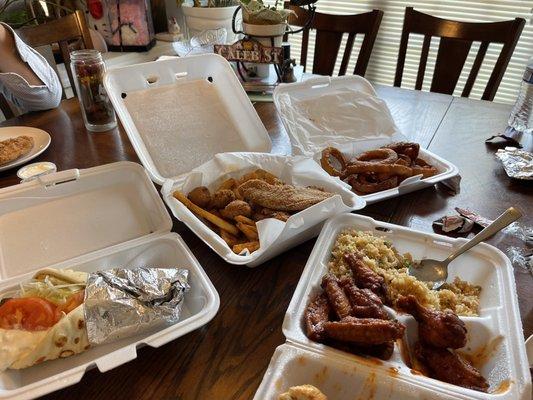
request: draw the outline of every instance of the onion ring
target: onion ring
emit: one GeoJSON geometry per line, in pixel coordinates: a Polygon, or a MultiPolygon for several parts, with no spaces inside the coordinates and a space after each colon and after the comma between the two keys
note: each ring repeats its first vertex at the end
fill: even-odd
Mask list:
{"type": "Polygon", "coordinates": [[[425,161],[419,158],[417,158],[411,167],[413,171],[413,175],[417,175],[421,174],[424,176],[421,178],[427,178],[435,175],[439,172],[436,168],[425,161]]]}
{"type": "Polygon", "coordinates": [[[382,148],[394,150],[398,155],[403,154],[409,157],[413,161],[417,159],[419,152],[420,145],[418,143],[410,142],[399,142],[393,143],[382,147],[382,148]]]}
{"type": "Polygon", "coordinates": [[[358,162],[369,162],[383,164],[391,164],[395,163],[398,159],[398,154],[394,150],[382,148],[382,149],[371,150],[363,153],[356,157],[356,159],[352,163],[354,164],[358,162]]]}
{"type": "Polygon", "coordinates": [[[377,192],[393,188],[398,186],[398,177],[394,176],[384,180],[375,182],[370,182],[371,175],[365,174],[356,174],[358,175],[353,175],[349,178],[348,182],[352,187],[352,189],[359,193],[368,194],[377,192]]]}
{"type": "Polygon", "coordinates": [[[333,147],[326,147],[322,152],[322,156],[320,161],[322,167],[329,175],[341,177],[345,175],[345,171],[347,164],[346,160],[342,153],[337,149],[333,147]],[[340,170],[335,168],[331,163],[331,156],[339,162],[341,166],[340,170]]]}
{"type": "Polygon", "coordinates": [[[411,166],[412,162],[411,158],[408,156],[404,154],[398,154],[398,159],[395,163],[395,164],[407,166],[411,166]]]}
{"type": "Polygon", "coordinates": [[[411,167],[406,166],[397,164],[385,164],[375,163],[369,162],[359,161],[354,163],[347,166],[346,169],[347,174],[355,174],[369,172],[378,173],[382,173],[390,175],[397,175],[404,176],[408,177],[413,175],[413,171],[411,167]]]}

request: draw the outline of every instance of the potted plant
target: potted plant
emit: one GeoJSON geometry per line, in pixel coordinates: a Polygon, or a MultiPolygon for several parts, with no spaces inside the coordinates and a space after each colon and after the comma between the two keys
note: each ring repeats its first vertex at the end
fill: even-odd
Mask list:
{"type": "MultiPolygon", "coordinates": [[[[258,41],[265,46],[281,47],[282,39],[287,29],[289,16],[295,12],[287,9],[278,8],[278,0],[275,2],[274,6],[268,6],[263,3],[263,0],[239,0],[242,7],[243,23],[242,23],[244,33],[258,41]]],[[[258,64],[256,70],[257,76],[263,78],[268,76],[270,67],[266,64],[258,64]]]]}
{"type": "Polygon", "coordinates": [[[189,33],[189,37],[197,36],[202,32],[208,30],[215,30],[221,28],[225,28],[227,32],[226,43],[232,43],[237,39],[232,30],[232,20],[234,12],[239,6],[236,0],[193,0],[193,3],[183,3],[182,8],[187,28],[189,33]]]}

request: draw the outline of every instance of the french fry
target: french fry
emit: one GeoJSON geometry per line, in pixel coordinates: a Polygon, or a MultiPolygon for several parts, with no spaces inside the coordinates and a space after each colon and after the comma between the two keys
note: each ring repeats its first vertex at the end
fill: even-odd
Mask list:
{"type": "Polygon", "coordinates": [[[186,206],[190,210],[198,216],[203,218],[222,229],[236,236],[239,234],[239,230],[236,226],[231,224],[219,217],[205,210],[191,202],[183,193],[179,191],[175,191],[173,194],[174,198],[175,198],[186,206]]]}
{"type": "Polygon", "coordinates": [[[247,238],[248,240],[253,241],[258,240],[258,232],[256,227],[239,222],[237,222],[237,226],[244,234],[247,238]]]}
{"type": "Polygon", "coordinates": [[[232,247],[240,243],[241,242],[237,237],[226,231],[222,229],[220,229],[220,235],[223,240],[227,243],[229,247],[232,247]]]}
{"type": "Polygon", "coordinates": [[[239,254],[245,249],[247,249],[251,253],[259,249],[260,246],[259,241],[250,241],[252,242],[248,242],[236,245],[232,247],[234,253],[239,254]]]}
{"type": "Polygon", "coordinates": [[[235,221],[240,222],[244,224],[251,225],[251,226],[255,226],[255,221],[242,215],[239,215],[234,218],[235,221]]]}

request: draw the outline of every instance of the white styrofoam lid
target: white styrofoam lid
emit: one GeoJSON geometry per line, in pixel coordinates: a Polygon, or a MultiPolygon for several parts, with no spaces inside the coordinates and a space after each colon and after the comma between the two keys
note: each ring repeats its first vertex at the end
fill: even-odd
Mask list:
{"type": "Polygon", "coordinates": [[[431,399],[447,400],[458,399],[466,400],[470,398],[466,395],[458,395],[441,388],[424,387],[413,383],[398,379],[398,369],[393,367],[386,369],[376,368],[377,360],[367,360],[361,357],[359,363],[355,363],[351,357],[339,357],[328,352],[320,353],[312,351],[291,343],[287,343],[277,347],[262,381],[255,395],[253,400],[278,400],[280,394],[286,392],[291,387],[307,384],[313,385],[326,395],[328,399],[337,400],[353,400],[357,399],[376,400],[408,400],[431,399]]]}
{"type": "Polygon", "coordinates": [[[301,154],[312,157],[328,146],[333,146],[352,153],[357,153],[393,141],[406,140],[397,128],[385,102],[380,99],[370,83],[362,77],[354,75],[337,77],[319,77],[296,83],[279,85],[274,92],[274,101],[291,141],[293,154],[301,154]],[[348,147],[357,143],[353,150],[348,147]]]}
{"type": "Polygon", "coordinates": [[[138,164],[130,162],[120,162],[82,170],[68,170],[43,176],[34,181],[5,188],[0,191],[0,282],[39,268],[156,232],[170,231],[172,222],[156,190],[143,168],[138,164]]]}
{"type": "Polygon", "coordinates": [[[128,66],[114,69],[106,73],[104,84],[116,111],[141,161],[154,181],[161,184],[167,179],[177,177],[210,160],[216,153],[245,151],[252,152],[270,152],[272,144],[267,132],[229,63],[213,53],[128,66]]]}

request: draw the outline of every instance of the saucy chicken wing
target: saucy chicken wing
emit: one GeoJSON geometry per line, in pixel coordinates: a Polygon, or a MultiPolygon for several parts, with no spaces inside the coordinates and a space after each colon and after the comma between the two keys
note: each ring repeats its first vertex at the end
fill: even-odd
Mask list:
{"type": "Polygon", "coordinates": [[[370,290],[378,296],[379,296],[382,301],[386,302],[386,286],[384,280],[384,278],[365,265],[361,257],[354,253],[344,253],[344,259],[351,270],[356,285],[360,288],[365,288],[370,290]]]}
{"type": "Polygon", "coordinates": [[[399,309],[412,315],[418,323],[419,340],[424,343],[435,347],[456,349],[465,346],[467,340],[466,335],[467,331],[464,322],[454,313],[450,311],[442,311],[432,310],[421,305],[414,296],[410,295],[399,298],[396,305],[399,309]]]}
{"type": "Polygon", "coordinates": [[[330,308],[327,297],[324,293],[320,293],[308,306],[305,313],[305,321],[307,336],[314,341],[321,342],[326,338],[325,334],[323,324],[329,320],[330,308]]]}
{"type": "Polygon", "coordinates": [[[415,355],[428,369],[432,377],[439,380],[467,388],[484,392],[487,392],[489,386],[487,382],[480,372],[457,354],[453,350],[449,350],[444,348],[437,348],[418,342],[415,346],[415,355]]]}
{"type": "Polygon", "coordinates": [[[405,326],[396,321],[367,318],[347,317],[340,321],[326,322],[323,324],[325,332],[329,338],[345,342],[351,342],[366,345],[372,345],[381,344],[395,340],[403,336],[405,330],[405,326]]]}
{"type": "Polygon", "coordinates": [[[368,289],[361,289],[357,287],[353,278],[348,276],[343,276],[339,281],[340,285],[344,290],[350,302],[352,309],[351,315],[355,317],[362,318],[390,319],[384,308],[381,300],[378,296],[368,289]]]}
{"type": "Polygon", "coordinates": [[[330,304],[339,320],[340,319],[350,316],[352,312],[352,308],[348,299],[342,288],[341,288],[337,279],[334,275],[330,274],[325,274],[322,280],[322,287],[326,294],[330,304]]]}

